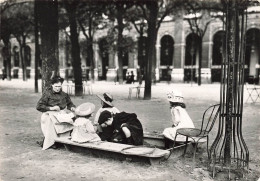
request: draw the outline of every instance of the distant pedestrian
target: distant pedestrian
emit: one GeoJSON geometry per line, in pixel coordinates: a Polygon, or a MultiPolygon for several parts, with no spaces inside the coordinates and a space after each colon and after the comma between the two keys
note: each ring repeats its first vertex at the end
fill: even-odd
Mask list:
{"type": "Polygon", "coordinates": [[[127,72],[126,79],[126,84],[131,84],[131,77],[129,72],[127,72]]]}
{"type": "Polygon", "coordinates": [[[135,81],[134,76],[135,78],[135,76],[132,70],[131,72],[130,78],[130,82],[132,85],[135,81]]]}

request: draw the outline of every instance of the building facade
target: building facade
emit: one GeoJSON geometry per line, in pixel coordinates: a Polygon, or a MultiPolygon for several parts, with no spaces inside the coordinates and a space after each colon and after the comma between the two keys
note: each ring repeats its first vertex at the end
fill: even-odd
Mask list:
{"type": "MultiPolygon", "coordinates": [[[[170,81],[174,83],[191,82],[196,82],[198,78],[199,56],[198,47],[198,43],[202,41],[201,82],[206,83],[220,82],[221,70],[221,63],[223,52],[223,42],[225,34],[223,27],[223,22],[217,18],[209,24],[202,39],[191,31],[187,20],[180,18],[176,20],[167,17],[160,27],[158,34],[156,45],[156,59],[154,72],[154,78],[157,81],[170,81]]],[[[245,62],[245,76],[259,79],[260,51],[260,7],[252,7],[248,12],[245,49],[246,47],[245,62]]],[[[118,60],[116,51],[109,51],[110,44],[105,40],[108,32],[103,30],[96,33],[94,37],[94,74],[96,80],[116,81],[118,66],[118,60]]],[[[147,56],[145,50],[140,48],[146,44],[141,42],[137,32],[133,28],[130,30],[125,30],[124,35],[136,42],[136,46],[130,50],[123,51],[123,66],[124,80],[126,77],[127,73],[133,71],[136,80],[138,72],[145,67],[141,57],[147,56]]],[[[59,58],[60,64],[60,75],[69,79],[73,77],[73,70],[71,61],[69,40],[62,31],[59,38],[60,40],[59,58]]],[[[22,68],[19,50],[19,44],[12,37],[11,42],[11,72],[11,78],[22,79],[22,68]]],[[[27,73],[27,78],[34,78],[35,72],[35,67],[34,42],[28,39],[25,51],[25,58],[27,73]]],[[[83,77],[90,78],[90,63],[84,49],[84,37],[81,35],[81,62],[83,77]]],[[[0,63],[0,75],[5,75],[7,67],[5,61],[6,49],[2,43],[0,45],[1,50],[0,63]]],[[[41,62],[39,59],[39,70],[41,70],[41,62]]]]}

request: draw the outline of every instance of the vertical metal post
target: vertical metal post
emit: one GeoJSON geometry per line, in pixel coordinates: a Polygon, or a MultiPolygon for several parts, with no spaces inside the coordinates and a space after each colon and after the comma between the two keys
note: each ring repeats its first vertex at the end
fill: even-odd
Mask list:
{"type": "Polygon", "coordinates": [[[217,169],[222,170],[227,170],[230,178],[230,171],[236,171],[243,174],[246,167],[248,170],[249,156],[249,152],[242,135],[242,124],[243,102],[244,74],[245,37],[246,23],[244,14],[246,6],[243,1],[231,0],[226,0],[224,6],[226,11],[225,26],[225,43],[221,68],[222,68],[221,80],[220,101],[221,107],[220,109],[219,126],[217,135],[210,149],[210,167],[212,170],[214,178],[217,169]]]}

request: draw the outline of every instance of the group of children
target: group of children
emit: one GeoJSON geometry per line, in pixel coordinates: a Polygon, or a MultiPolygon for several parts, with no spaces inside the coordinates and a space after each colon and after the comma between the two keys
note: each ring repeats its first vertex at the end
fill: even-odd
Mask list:
{"type": "MultiPolygon", "coordinates": [[[[101,100],[101,107],[97,112],[92,125],[89,119],[92,115],[94,111],[95,107],[92,103],[85,103],[76,108],[75,114],[79,117],[76,119],[74,124],[81,125],[88,134],[84,133],[80,137],[79,135],[75,136],[74,132],[79,132],[77,127],[73,129],[72,136],[72,140],[78,142],[82,141],[82,136],[85,135],[86,137],[85,141],[91,141],[89,140],[98,141],[96,140],[109,141],[123,143],[137,145],[143,145],[143,130],[141,122],[137,118],[136,114],[132,113],[132,114],[119,111],[112,103],[113,99],[111,95],[107,93],[103,93],[103,97],[98,96],[101,100]],[[78,111],[78,110],[82,109],[82,112],[78,111]],[[79,124],[79,119],[82,122],[79,124]],[[83,111],[86,114],[82,114],[83,111]],[[91,133],[94,135],[89,135],[91,133]]],[[[182,94],[178,91],[173,91],[167,94],[170,105],[170,110],[173,124],[172,127],[166,128],[164,129],[163,134],[167,139],[174,140],[176,134],[176,130],[180,128],[194,128],[193,122],[188,114],[185,109],[186,107],[182,94]]]]}
{"type": "MultiPolygon", "coordinates": [[[[113,104],[113,97],[109,93],[105,93],[101,96],[97,95],[101,102],[102,107],[96,112],[93,124],[89,119],[94,115],[95,105],[89,102],[81,104],[77,107],[73,104],[68,95],[62,91],[62,87],[63,79],[59,77],[54,77],[51,81],[51,85],[50,89],[46,90],[37,104],[36,109],[43,113],[41,119],[41,126],[44,136],[44,140],[42,144],[43,150],[47,149],[53,145],[55,145],[55,139],[60,136],[70,136],[72,141],[82,143],[86,142],[101,141],[99,140],[135,145],[143,145],[143,127],[136,114],[132,113],[120,112],[113,104]],[[66,112],[66,109],[73,112],[71,119],[66,112]]],[[[171,128],[167,128],[162,132],[166,139],[175,140],[176,130],[180,128],[194,128],[194,124],[185,109],[184,99],[181,92],[175,90],[167,94],[170,105],[170,110],[173,124],[171,128]]]]}
{"type": "Polygon", "coordinates": [[[137,115],[135,113],[131,113],[121,112],[112,104],[113,98],[109,93],[104,93],[103,97],[98,95],[101,100],[101,104],[102,106],[97,112],[94,119],[93,125],[89,118],[93,115],[95,109],[95,105],[91,103],[84,103],[79,106],[75,109],[75,113],[76,117],[74,124],[74,128],[71,134],[71,140],[80,143],[84,142],[101,141],[99,140],[136,145],[143,145],[143,130],[141,122],[137,119],[137,115]]]}

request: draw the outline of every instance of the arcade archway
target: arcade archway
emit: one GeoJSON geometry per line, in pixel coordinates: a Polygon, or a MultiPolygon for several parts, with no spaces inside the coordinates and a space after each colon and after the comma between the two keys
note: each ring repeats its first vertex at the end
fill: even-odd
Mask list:
{"type": "Polygon", "coordinates": [[[212,57],[211,74],[211,81],[214,82],[221,82],[221,66],[223,53],[223,49],[225,40],[225,32],[223,31],[219,31],[214,35],[213,40],[213,48],[212,57]]]}
{"type": "Polygon", "coordinates": [[[192,33],[187,36],[186,41],[185,59],[184,72],[184,81],[188,82],[193,81],[197,82],[197,71],[199,58],[198,56],[199,52],[198,47],[199,47],[199,43],[201,43],[201,39],[197,34],[193,33],[192,33]]]}
{"type": "Polygon", "coordinates": [[[171,71],[173,63],[174,46],[174,42],[173,38],[169,35],[166,35],[161,38],[161,45],[160,62],[160,80],[165,80],[170,81],[171,79],[171,71]]]}
{"type": "Polygon", "coordinates": [[[106,80],[106,76],[108,68],[109,62],[109,46],[107,40],[104,38],[99,41],[99,45],[101,61],[99,62],[97,66],[98,70],[98,78],[101,80],[106,80]]]}
{"type": "Polygon", "coordinates": [[[260,31],[259,29],[253,28],[254,29],[249,29],[246,34],[246,44],[245,63],[245,81],[252,83],[253,81],[258,82],[259,82],[259,74],[260,56],[260,31]]]}

